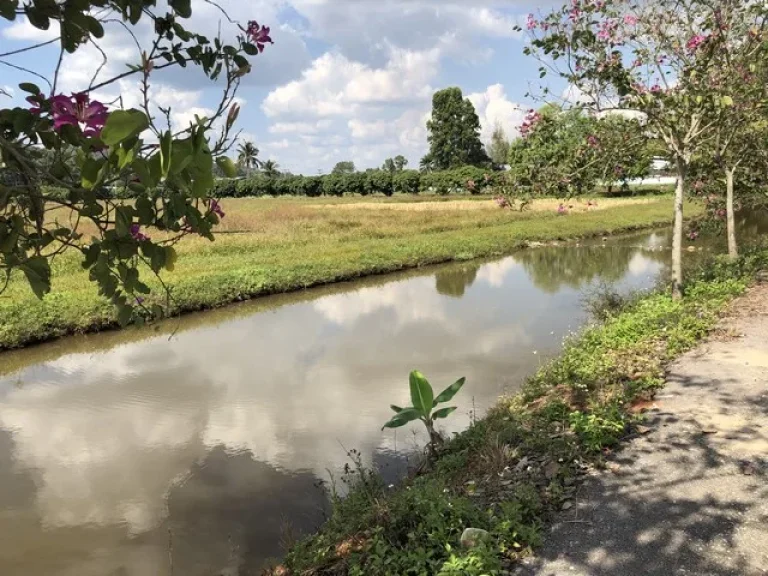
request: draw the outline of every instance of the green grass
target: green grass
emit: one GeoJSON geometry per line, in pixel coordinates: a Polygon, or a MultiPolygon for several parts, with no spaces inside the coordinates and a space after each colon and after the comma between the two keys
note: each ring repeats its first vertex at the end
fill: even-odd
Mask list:
{"type": "MultiPolygon", "coordinates": [[[[600,209],[587,211],[586,200],[576,201],[569,216],[556,215],[557,200],[538,200],[530,211],[522,213],[498,209],[491,200],[462,200],[414,202],[310,199],[239,199],[222,202],[227,214],[213,243],[199,238],[188,238],[178,245],[179,260],[173,273],[163,275],[172,291],[171,314],[214,307],[260,295],[290,291],[331,282],[441,262],[504,255],[533,241],[546,241],[612,233],[669,223],[673,204],[667,196],[649,199],[599,199],[600,209]]],[[[0,348],[11,348],[76,332],[96,330],[116,325],[113,309],[98,293],[82,269],[77,253],[68,253],[53,262],[53,290],[40,302],[18,275],[0,298],[0,348]]],[[[165,301],[157,281],[150,283],[158,300],[165,301]]]]}
{"type": "Polygon", "coordinates": [[[487,416],[448,443],[430,470],[393,489],[386,488],[375,473],[354,465],[347,481],[353,486],[347,499],[335,498],[332,516],[319,532],[292,546],[283,564],[270,572],[274,575],[308,574],[388,576],[431,574],[443,575],[500,575],[539,544],[543,527],[571,496],[585,465],[601,465],[602,451],[620,442],[641,418],[635,408],[663,385],[664,367],[669,361],[700,341],[715,325],[730,301],[745,290],[757,270],[768,266],[768,251],[747,256],[736,263],[718,261],[688,285],[684,300],[674,301],[665,293],[654,293],[633,299],[624,309],[568,341],[561,356],[548,364],[526,382],[520,394],[500,400],[487,416]],[[483,545],[470,551],[459,548],[460,536],[466,527],[485,529],[489,534],[483,545]]]}

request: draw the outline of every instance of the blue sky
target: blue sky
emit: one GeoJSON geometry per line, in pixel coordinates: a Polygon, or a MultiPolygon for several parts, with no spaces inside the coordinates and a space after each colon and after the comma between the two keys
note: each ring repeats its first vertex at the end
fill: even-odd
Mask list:
{"type": "MultiPolygon", "coordinates": [[[[352,159],[359,168],[380,166],[385,158],[403,153],[415,167],[427,148],[425,123],[434,90],[458,85],[475,104],[486,140],[497,121],[512,137],[526,109],[535,104],[525,94],[539,86],[537,62],[523,55],[525,38],[513,30],[514,25],[547,3],[510,0],[221,0],[221,4],[236,21],[254,19],[271,27],[275,44],[254,60],[254,69],[241,86],[238,96],[243,102],[238,128],[260,148],[262,159],[275,159],[284,169],[309,174],[328,171],[337,161],[352,159]]],[[[158,104],[172,107],[174,124],[185,125],[196,113],[203,115],[216,106],[218,90],[198,74],[180,70],[152,77],[152,97],[158,104]]],[[[87,87],[101,60],[100,53],[93,47],[64,59],[56,91],[75,91],[87,87]]],[[[108,28],[100,47],[109,55],[109,64],[102,69],[100,78],[106,78],[138,60],[138,50],[121,30],[108,28]]],[[[40,32],[21,19],[13,23],[0,22],[0,54],[56,36],[56,31],[40,32]]],[[[54,45],[3,59],[51,77],[58,53],[54,45]]],[[[220,24],[220,13],[202,0],[193,0],[194,15],[188,27],[213,37],[220,24]]],[[[103,99],[122,97],[123,106],[137,105],[139,95],[135,82],[125,81],[98,94],[103,99]]],[[[10,89],[17,104],[23,102],[16,84],[36,78],[3,65],[0,74],[0,88],[10,89]]],[[[222,34],[234,33],[224,22],[222,34]]]]}

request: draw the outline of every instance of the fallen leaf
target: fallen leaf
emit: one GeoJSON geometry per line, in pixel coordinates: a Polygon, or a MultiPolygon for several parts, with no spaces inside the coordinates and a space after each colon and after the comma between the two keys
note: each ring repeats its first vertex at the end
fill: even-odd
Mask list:
{"type": "Polygon", "coordinates": [[[652,430],[653,429],[642,425],[636,425],[636,430],[639,434],[644,435],[649,434],[652,430]]]}

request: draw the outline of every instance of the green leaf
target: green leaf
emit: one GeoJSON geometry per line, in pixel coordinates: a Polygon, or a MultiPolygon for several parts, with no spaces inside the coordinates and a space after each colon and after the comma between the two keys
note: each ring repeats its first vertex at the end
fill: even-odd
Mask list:
{"type": "Polygon", "coordinates": [[[135,109],[129,110],[117,110],[109,114],[101,135],[102,142],[108,146],[114,146],[131,137],[139,134],[149,126],[149,120],[143,112],[135,109]]]}
{"type": "Polygon", "coordinates": [[[191,0],[169,0],[169,4],[174,10],[177,14],[183,18],[188,18],[192,15],[191,6],[191,0]]]}
{"type": "Polygon", "coordinates": [[[396,415],[382,427],[382,430],[388,428],[398,428],[418,419],[422,416],[417,409],[413,408],[407,408],[396,415]]]}
{"type": "Polygon", "coordinates": [[[176,252],[173,247],[166,247],[165,250],[166,255],[165,260],[165,269],[171,272],[174,270],[176,261],[178,257],[176,252]]]}
{"type": "Polygon", "coordinates": [[[123,205],[117,207],[115,211],[115,231],[118,237],[124,237],[129,235],[131,226],[133,221],[134,209],[130,206],[123,205]]]}
{"type": "Polygon", "coordinates": [[[166,131],[160,138],[160,156],[161,172],[163,176],[167,178],[170,170],[172,154],[172,135],[170,131],[166,131]]]}
{"type": "Polygon", "coordinates": [[[130,306],[125,305],[118,307],[118,321],[121,326],[125,326],[130,323],[133,315],[133,310],[130,306]]]}
{"type": "Polygon", "coordinates": [[[419,411],[422,416],[428,417],[431,411],[433,404],[433,391],[431,386],[423,374],[418,371],[411,371],[409,378],[410,390],[413,407],[419,411]]]}
{"type": "Polygon", "coordinates": [[[403,408],[395,405],[391,405],[390,407],[395,413],[399,413],[403,411],[403,408]]]}
{"type": "Polygon", "coordinates": [[[461,388],[464,384],[466,379],[465,380],[464,376],[448,387],[435,398],[433,406],[435,406],[438,404],[450,401],[461,388]]]}
{"type": "Polygon", "coordinates": [[[433,420],[442,419],[446,418],[448,416],[452,413],[458,408],[454,407],[449,407],[447,408],[443,408],[434,412],[432,415],[433,420]]]}
{"type": "Polygon", "coordinates": [[[725,107],[730,107],[734,105],[734,101],[732,97],[730,96],[723,96],[721,99],[721,104],[725,107]]]}
{"type": "Polygon", "coordinates": [[[237,168],[235,164],[232,159],[226,156],[223,156],[216,159],[216,163],[225,175],[229,178],[233,178],[237,176],[237,168]]]}
{"type": "Polygon", "coordinates": [[[32,290],[39,299],[42,299],[44,295],[50,291],[50,267],[47,259],[41,256],[37,256],[30,259],[20,266],[28,281],[32,290]]]}
{"type": "Polygon", "coordinates": [[[83,164],[81,171],[81,185],[88,190],[93,189],[99,181],[99,172],[103,164],[103,160],[97,160],[91,157],[88,157],[83,164]]]}
{"type": "Polygon", "coordinates": [[[39,87],[33,83],[23,82],[18,85],[21,90],[32,94],[37,95],[41,93],[39,87]]]}

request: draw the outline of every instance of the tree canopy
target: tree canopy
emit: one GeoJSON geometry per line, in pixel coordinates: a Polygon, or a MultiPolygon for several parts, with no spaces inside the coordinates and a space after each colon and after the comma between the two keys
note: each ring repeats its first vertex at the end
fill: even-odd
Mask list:
{"type": "Polygon", "coordinates": [[[336,164],[332,170],[332,174],[351,174],[357,170],[353,161],[341,161],[336,164]]]}
{"type": "Polygon", "coordinates": [[[473,105],[469,99],[464,99],[460,87],[451,87],[436,92],[433,96],[431,118],[427,122],[429,152],[421,161],[422,168],[433,170],[446,170],[467,165],[481,166],[488,163],[489,159],[483,148],[480,138],[480,122],[473,105]]]}

